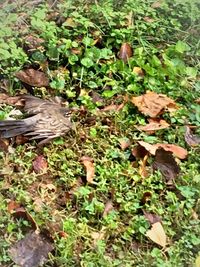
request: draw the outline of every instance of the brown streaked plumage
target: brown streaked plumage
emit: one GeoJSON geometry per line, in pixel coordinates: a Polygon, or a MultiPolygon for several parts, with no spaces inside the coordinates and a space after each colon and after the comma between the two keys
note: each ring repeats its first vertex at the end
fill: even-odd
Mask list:
{"type": "Polygon", "coordinates": [[[24,110],[26,114],[31,116],[24,119],[16,120],[6,120],[0,121],[0,138],[8,138],[17,136],[22,134],[31,138],[29,139],[43,139],[39,143],[39,145],[46,143],[55,138],[61,136],[65,135],[72,127],[71,120],[71,109],[62,107],[59,104],[51,101],[45,100],[40,99],[36,97],[27,95],[21,97],[21,99],[25,101],[24,110]]]}

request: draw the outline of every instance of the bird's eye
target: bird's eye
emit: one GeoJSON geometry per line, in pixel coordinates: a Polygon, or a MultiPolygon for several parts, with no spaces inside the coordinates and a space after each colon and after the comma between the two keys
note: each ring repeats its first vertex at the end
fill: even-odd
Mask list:
{"type": "Polygon", "coordinates": [[[70,110],[69,110],[65,112],[64,116],[67,117],[71,115],[72,111],[70,110]]]}

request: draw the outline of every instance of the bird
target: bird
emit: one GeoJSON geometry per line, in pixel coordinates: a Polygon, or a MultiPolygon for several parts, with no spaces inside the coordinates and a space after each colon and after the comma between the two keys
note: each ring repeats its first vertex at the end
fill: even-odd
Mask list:
{"type": "Polygon", "coordinates": [[[0,138],[10,138],[15,137],[19,135],[23,135],[27,137],[31,140],[41,140],[38,144],[39,146],[45,144],[49,142],[53,139],[57,137],[63,136],[70,131],[71,127],[72,129],[71,115],[73,108],[69,108],[63,107],[59,104],[55,102],[48,100],[44,100],[34,96],[30,95],[23,95],[18,98],[24,102],[24,112],[28,115],[24,119],[14,120],[9,119],[7,120],[0,121],[0,138]]]}

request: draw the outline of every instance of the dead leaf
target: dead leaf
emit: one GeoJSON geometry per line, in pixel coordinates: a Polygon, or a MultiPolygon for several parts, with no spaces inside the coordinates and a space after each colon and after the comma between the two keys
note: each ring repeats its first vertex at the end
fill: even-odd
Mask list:
{"type": "Polygon", "coordinates": [[[119,54],[119,58],[121,59],[126,63],[131,56],[132,58],[133,52],[133,51],[129,43],[123,43],[120,49],[119,54]]]}
{"type": "Polygon", "coordinates": [[[63,24],[63,26],[65,26],[73,28],[77,27],[77,23],[75,22],[73,18],[70,17],[69,16],[63,24]]]}
{"type": "Polygon", "coordinates": [[[105,237],[105,233],[106,235],[105,231],[105,227],[102,227],[101,231],[97,232],[93,232],[92,231],[91,236],[93,239],[93,246],[96,247],[98,242],[99,241],[104,239],[105,237]]]}
{"type": "Polygon", "coordinates": [[[134,24],[133,11],[130,11],[126,17],[127,21],[126,26],[129,27],[133,27],[134,24]]]}
{"type": "Polygon", "coordinates": [[[37,87],[45,87],[49,85],[49,80],[45,73],[42,72],[37,70],[31,69],[27,69],[25,70],[20,70],[19,72],[15,73],[15,76],[21,81],[29,85],[37,87]]]}
{"type": "Polygon", "coordinates": [[[196,103],[200,104],[200,98],[196,99],[198,100],[195,100],[196,103]]]}
{"type": "Polygon", "coordinates": [[[156,92],[147,91],[147,93],[143,95],[137,97],[133,97],[131,101],[139,110],[141,112],[144,114],[153,118],[156,117],[162,113],[166,110],[170,108],[170,111],[175,110],[178,108],[175,102],[171,99],[166,96],[167,95],[160,94],[154,93],[156,92]]]}
{"type": "Polygon", "coordinates": [[[161,246],[164,248],[166,247],[166,235],[162,225],[160,222],[157,222],[153,224],[152,225],[151,229],[147,231],[146,236],[150,238],[152,241],[161,246]]]}
{"type": "Polygon", "coordinates": [[[8,203],[8,207],[6,208],[8,208],[8,212],[11,213],[12,213],[17,209],[21,207],[21,205],[15,201],[13,200],[12,200],[8,203]]]}
{"type": "Polygon", "coordinates": [[[165,121],[165,120],[157,118],[150,118],[148,124],[144,126],[136,126],[138,125],[134,126],[139,130],[148,132],[152,132],[163,129],[167,128],[171,125],[169,124],[165,121]]]}
{"type": "Polygon", "coordinates": [[[7,94],[1,93],[0,96],[0,101],[1,105],[3,103],[5,103],[5,102],[9,96],[7,94]]]}
{"type": "Polygon", "coordinates": [[[86,169],[86,179],[88,183],[93,183],[93,181],[95,174],[95,169],[93,159],[87,156],[83,156],[81,159],[82,162],[86,169]]]}
{"type": "Polygon", "coordinates": [[[33,170],[37,173],[41,173],[41,172],[43,173],[47,171],[48,164],[46,160],[43,155],[39,155],[34,159],[33,164],[33,170]]]}
{"type": "Polygon", "coordinates": [[[159,222],[161,223],[161,218],[157,215],[152,213],[146,212],[144,209],[143,211],[144,215],[147,220],[148,220],[150,224],[153,224],[159,222]]]}
{"type": "Polygon", "coordinates": [[[113,104],[109,105],[100,110],[101,111],[118,111],[122,109],[124,107],[125,103],[123,103],[119,105],[113,104]]]}
{"type": "Polygon", "coordinates": [[[7,151],[8,153],[8,149],[9,143],[7,139],[4,139],[0,138],[0,151],[2,151],[6,153],[7,151]]]}
{"type": "Polygon", "coordinates": [[[38,227],[34,219],[33,218],[28,212],[25,208],[15,201],[13,200],[11,200],[8,204],[8,212],[13,215],[14,218],[17,219],[22,219],[22,218],[27,221],[31,224],[32,229],[37,230],[38,228],[38,227]]]}
{"type": "Polygon", "coordinates": [[[186,142],[189,146],[194,147],[200,145],[200,136],[194,135],[191,130],[190,127],[186,126],[185,139],[186,142]]]}
{"type": "Polygon", "coordinates": [[[52,251],[54,247],[53,243],[46,237],[42,234],[40,234],[31,231],[22,239],[13,245],[11,247],[9,250],[9,254],[13,261],[18,265],[22,267],[36,267],[40,266],[44,263],[45,263],[48,257],[48,253],[52,251]]]}
{"type": "Polygon", "coordinates": [[[151,7],[156,9],[157,8],[161,7],[162,3],[162,1],[158,1],[154,2],[151,6],[151,7]]]}
{"type": "Polygon", "coordinates": [[[71,53],[77,55],[79,55],[83,52],[79,49],[81,48],[72,48],[71,51],[71,53]]]}
{"type": "Polygon", "coordinates": [[[135,146],[131,151],[133,156],[136,158],[143,159],[148,153],[148,151],[145,147],[145,146],[138,144],[140,145],[135,146]]]}
{"type": "Polygon", "coordinates": [[[148,172],[147,171],[146,165],[147,163],[148,155],[144,155],[146,156],[143,158],[144,159],[140,161],[139,173],[143,179],[144,178],[145,178],[149,176],[148,172]]]}
{"type": "Polygon", "coordinates": [[[119,141],[121,149],[124,150],[126,150],[131,144],[130,140],[127,138],[121,138],[119,141]]]}
{"type": "Polygon", "coordinates": [[[104,100],[98,93],[94,91],[90,91],[89,94],[89,95],[92,99],[92,102],[96,104],[97,102],[98,104],[98,105],[102,106],[104,104],[104,100]]]}
{"type": "Polygon", "coordinates": [[[113,204],[111,200],[110,200],[106,202],[103,214],[102,216],[103,218],[107,216],[110,212],[111,211],[113,210],[113,204]]]}
{"type": "Polygon", "coordinates": [[[26,44],[27,45],[25,45],[28,50],[35,50],[37,49],[45,42],[44,39],[31,35],[27,35],[29,36],[26,36],[24,40],[26,44]]]}
{"type": "Polygon", "coordinates": [[[185,149],[179,146],[172,144],[164,144],[160,143],[154,144],[153,145],[143,141],[138,141],[138,144],[144,147],[150,154],[154,155],[156,154],[156,150],[160,147],[167,151],[171,151],[175,156],[181,159],[185,159],[187,157],[188,153],[185,149]]]}
{"type": "Polygon", "coordinates": [[[29,138],[23,135],[18,135],[17,137],[16,135],[15,142],[18,146],[19,145],[25,144],[29,139],[29,138]]]}
{"type": "Polygon", "coordinates": [[[180,171],[180,169],[172,154],[172,152],[164,150],[163,148],[159,148],[156,150],[155,159],[155,160],[153,164],[153,169],[156,170],[160,170],[163,176],[167,179],[167,183],[170,184],[171,184],[172,180],[176,178],[178,175],[180,171]]]}
{"type": "Polygon", "coordinates": [[[144,75],[144,71],[139,67],[134,67],[133,70],[133,72],[139,76],[143,77],[144,75]]]}
{"type": "Polygon", "coordinates": [[[144,21],[150,23],[156,22],[154,21],[156,20],[147,16],[143,18],[144,21]]]}

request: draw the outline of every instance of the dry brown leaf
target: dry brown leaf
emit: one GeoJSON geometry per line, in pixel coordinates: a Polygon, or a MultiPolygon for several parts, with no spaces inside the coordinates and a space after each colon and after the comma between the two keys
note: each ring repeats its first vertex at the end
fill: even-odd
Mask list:
{"type": "Polygon", "coordinates": [[[125,103],[123,103],[119,105],[113,104],[107,106],[100,110],[103,111],[118,111],[122,109],[124,107],[125,103]]]}
{"type": "Polygon", "coordinates": [[[9,254],[13,261],[18,265],[22,267],[34,267],[41,266],[46,262],[48,257],[48,253],[54,249],[53,240],[51,240],[44,235],[36,232],[31,231],[22,239],[19,241],[17,241],[14,245],[13,244],[9,250],[9,254]]]}
{"type": "Polygon", "coordinates": [[[13,215],[14,218],[17,219],[22,219],[22,218],[28,221],[31,225],[34,230],[37,230],[38,228],[38,227],[35,221],[28,211],[22,206],[18,203],[13,200],[11,200],[8,204],[8,212],[13,215]]]}
{"type": "Polygon", "coordinates": [[[166,247],[166,235],[162,225],[160,222],[157,222],[153,224],[150,230],[147,231],[146,236],[150,238],[152,241],[161,246],[164,248],[166,247]]]}
{"type": "Polygon", "coordinates": [[[113,204],[111,200],[110,200],[106,202],[103,214],[102,216],[103,218],[107,216],[110,212],[111,211],[113,210],[113,204]]]}
{"type": "Polygon", "coordinates": [[[144,75],[144,71],[139,67],[134,67],[133,70],[133,72],[139,76],[143,77],[144,75]]]}
{"type": "Polygon", "coordinates": [[[153,169],[156,170],[160,170],[162,174],[166,179],[167,180],[167,184],[172,184],[173,179],[175,179],[178,175],[180,171],[180,169],[178,165],[173,156],[172,152],[164,150],[163,148],[159,148],[156,150],[155,159],[155,160],[153,164],[153,169]]]}
{"type": "Polygon", "coordinates": [[[126,26],[129,27],[133,27],[134,21],[133,15],[133,11],[130,11],[126,17],[125,18],[127,19],[126,26]]]}
{"type": "Polygon", "coordinates": [[[1,139],[0,137],[0,151],[7,152],[8,152],[8,149],[9,143],[7,139],[1,139]]]}
{"type": "Polygon", "coordinates": [[[138,141],[139,145],[140,145],[146,149],[150,154],[155,155],[156,151],[159,147],[161,147],[165,150],[167,151],[171,151],[175,156],[181,159],[185,159],[187,157],[188,153],[185,149],[179,146],[172,144],[166,144],[158,143],[153,145],[143,141],[138,141]]]}
{"type": "Polygon", "coordinates": [[[154,93],[156,92],[147,91],[147,93],[143,95],[137,97],[133,97],[132,99],[132,103],[138,108],[140,112],[153,118],[158,116],[159,115],[164,112],[164,110],[170,109],[170,111],[175,110],[178,108],[175,102],[171,99],[166,96],[167,95],[160,94],[154,93]]]}
{"type": "Polygon", "coordinates": [[[149,176],[146,166],[148,157],[148,155],[145,155],[145,156],[141,162],[140,161],[139,173],[143,179],[144,178],[145,178],[149,176]]]}
{"type": "Polygon", "coordinates": [[[125,150],[129,147],[131,143],[129,139],[127,138],[121,138],[119,141],[121,149],[124,150],[125,150]]]}
{"type": "Polygon", "coordinates": [[[27,35],[29,36],[26,36],[24,40],[26,44],[25,43],[25,48],[29,50],[35,50],[37,49],[45,42],[44,39],[31,35],[27,35]]]}
{"type": "Polygon", "coordinates": [[[166,120],[154,118],[150,118],[148,124],[144,126],[136,126],[138,125],[134,126],[139,130],[149,132],[155,131],[167,128],[171,125],[169,124],[165,121],[166,120]]]}
{"type": "Polygon", "coordinates": [[[157,215],[152,213],[146,212],[144,209],[143,211],[144,215],[147,220],[148,220],[150,224],[155,224],[153,223],[161,222],[161,218],[157,215]]]}
{"type": "Polygon", "coordinates": [[[157,8],[161,7],[162,3],[162,1],[158,1],[154,2],[151,6],[151,7],[156,9],[157,8]]]}
{"type": "Polygon", "coordinates": [[[15,212],[15,210],[21,207],[21,205],[15,201],[13,200],[11,200],[8,204],[7,209],[8,207],[8,212],[11,213],[15,212]]]}
{"type": "Polygon", "coordinates": [[[86,179],[88,183],[93,183],[93,181],[95,174],[95,169],[93,159],[87,156],[83,156],[81,159],[82,162],[86,169],[86,179]]]}
{"type": "Polygon", "coordinates": [[[37,70],[31,69],[27,69],[25,70],[20,70],[19,72],[15,73],[15,76],[21,81],[29,85],[39,87],[45,87],[49,85],[49,80],[45,73],[42,72],[37,70]]]}
{"type": "Polygon", "coordinates": [[[143,18],[144,21],[150,23],[152,23],[156,20],[147,16],[143,18]]]}
{"type": "Polygon", "coordinates": [[[200,136],[194,135],[191,130],[190,127],[186,126],[185,139],[186,142],[189,146],[194,147],[200,145],[200,136]]]}
{"type": "Polygon", "coordinates": [[[133,156],[136,158],[142,159],[148,154],[148,150],[146,149],[145,148],[145,147],[139,144],[140,145],[135,146],[131,151],[133,156]]]}
{"type": "Polygon", "coordinates": [[[120,49],[119,54],[119,58],[121,59],[126,63],[131,56],[132,58],[133,52],[133,51],[129,43],[123,43],[120,49]]]}
{"type": "Polygon", "coordinates": [[[40,156],[37,156],[33,162],[33,170],[37,173],[43,172],[43,173],[47,171],[48,164],[46,160],[43,155],[38,155],[40,156]]]}
{"type": "Polygon", "coordinates": [[[98,242],[98,241],[103,240],[105,236],[105,232],[103,228],[100,232],[93,232],[92,231],[91,236],[93,239],[93,246],[96,247],[96,246],[98,242]]]}
{"type": "Polygon", "coordinates": [[[200,104],[200,98],[196,99],[198,100],[195,100],[196,103],[200,104]]]}

